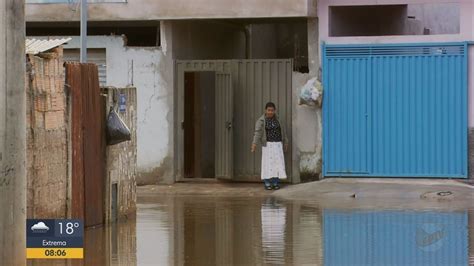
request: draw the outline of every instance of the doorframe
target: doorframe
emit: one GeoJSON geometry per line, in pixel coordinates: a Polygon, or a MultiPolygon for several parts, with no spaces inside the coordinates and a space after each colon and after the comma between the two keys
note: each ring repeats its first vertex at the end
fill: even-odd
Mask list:
{"type": "MultiPolygon", "coordinates": [[[[184,132],[181,128],[181,123],[184,119],[184,72],[227,72],[233,74],[237,66],[236,62],[257,60],[262,61],[278,61],[284,59],[238,59],[216,60],[179,60],[175,59],[173,62],[173,76],[174,80],[173,85],[173,135],[172,139],[173,145],[173,168],[174,182],[182,182],[196,180],[192,178],[184,178],[184,132]]],[[[289,184],[300,183],[300,164],[295,135],[296,129],[295,124],[291,122],[291,129],[292,134],[291,143],[291,171],[287,171],[288,177],[287,181],[289,184]]],[[[295,109],[297,106],[297,98],[293,86],[293,76],[294,72],[292,71],[290,85],[291,83],[291,119],[296,114],[295,109]]],[[[232,74],[232,82],[235,84],[237,77],[232,74]]],[[[289,58],[291,65],[293,65],[293,60],[289,58]]],[[[234,86],[234,90],[238,89],[234,86]]]]}

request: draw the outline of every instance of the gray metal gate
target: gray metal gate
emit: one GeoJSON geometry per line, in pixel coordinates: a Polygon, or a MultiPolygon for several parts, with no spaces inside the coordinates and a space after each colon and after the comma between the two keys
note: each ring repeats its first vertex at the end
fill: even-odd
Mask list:
{"type": "Polygon", "coordinates": [[[192,72],[211,71],[229,73],[232,79],[233,96],[233,119],[232,124],[233,150],[229,156],[233,159],[229,161],[232,165],[228,166],[232,171],[232,180],[239,181],[260,181],[261,155],[260,149],[255,153],[250,153],[250,148],[256,119],[263,114],[265,102],[272,101],[277,105],[277,111],[287,129],[290,146],[285,156],[286,166],[286,171],[291,181],[292,167],[291,141],[292,134],[292,59],[250,59],[248,60],[177,60],[175,64],[175,84],[176,88],[175,95],[175,133],[176,138],[175,153],[176,163],[175,167],[178,181],[183,178],[184,152],[184,132],[181,127],[181,123],[184,119],[184,72],[192,72]]]}
{"type": "Polygon", "coordinates": [[[224,72],[217,72],[215,76],[215,88],[216,100],[215,104],[216,108],[215,123],[215,177],[217,178],[232,179],[233,175],[233,106],[233,96],[231,74],[224,72]]]}

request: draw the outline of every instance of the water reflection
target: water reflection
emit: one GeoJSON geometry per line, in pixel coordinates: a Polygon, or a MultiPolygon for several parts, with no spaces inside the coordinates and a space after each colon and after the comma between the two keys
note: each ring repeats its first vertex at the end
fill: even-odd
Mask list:
{"type": "Polygon", "coordinates": [[[164,199],[152,204],[141,204],[137,214],[137,265],[165,265],[174,264],[172,253],[173,247],[173,218],[174,212],[169,208],[172,208],[173,204],[169,204],[170,199],[164,199]]]}
{"type": "MultiPolygon", "coordinates": [[[[172,200],[167,199],[169,215],[175,223],[169,225],[168,239],[174,239],[166,255],[170,264],[183,265],[250,265],[256,264],[315,265],[465,265],[469,263],[468,211],[443,211],[423,210],[411,211],[389,210],[348,210],[326,209],[317,204],[306,204],[295,202],[284,202],[269,198],[224,198],[202,197],[176,197],[172,200]]],[[[151,206],[156,203],[146,202],[142,206],[151,206]]]]}
{"type": "Polygon", "coordinates": [[[285,238],[286,234],[285,230],[287,214],[287,209],[285,205],[279,203],[275,200],[271,198],[267,198],[261,205],[262,246],[263,258],[263,263],[280,264],[284,264],[285,260],[285,238]]]}
{"type": "Polygon", "coordinates": [[[468,265],[472,256],[470,249],[473,211],[467,210],[410,210],[356,209],[332,209],[316,203],[285,202],[270,198],[242,198],[174,196],[152,197],[139,197],[137,218],[124,223],[119,223],[113,226],[86,230],[85,248],[86,260],[69,262],[59,261],[29,261],[29,265],[256,265],[468,265]]]}
{"type": "Polygon", "coordinates": [[[433,212],[429,211],[423,212],[381,211],[369,212],[365,211],[345,212],[330,210],[323,210],[324,248],[324,265],[468,265],[468,217],[467,212],[433,212]]]}

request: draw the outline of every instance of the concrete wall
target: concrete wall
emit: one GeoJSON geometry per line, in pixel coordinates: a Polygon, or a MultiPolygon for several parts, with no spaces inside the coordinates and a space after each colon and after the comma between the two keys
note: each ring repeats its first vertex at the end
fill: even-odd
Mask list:
{"type": "Polygon", "coordinates": [[[27,188],[27,218],[34,218],[53,219],[66,218],[68,178],[68,129],[67,122],[68,116],[64,83],[63,52],[62,48],[57,48],[49,52],[38,56],[28,55],[27,84],[26,82],[27,104],[26,114],[27,118],[27,175],[28,179],[27,188]]]}
{"type": "Polygon", "coordinates": [[[135,216],[136,206],[136,188],[137,166],[137,93],[136,88],[131,87],[127,88],[116,88],[110,87],[105,90],[107,94],[107,110],[113,107],[129,128],[131,132],[131,140],[107,147],[106,150],[106,171],[107,175],[106,180],[105,198],[106,210],[105,218],[107,222],[135,216]],[[124,95],[126,99],[125,111],[120,111],[119,100],[120,95],[124,95]],[[117,192],[116,197],[116,204],[112,196],[114,184],[116,185],[117,192]]]}
{"type": "MultiPolygon", "coordinates": [[[[171,32],[162,28],[162,47],[151,48],[131,47],[126,47],[121,36],[97,36],[89,37],[88,48],[99,48],[106,49],[107,73],[107,86],[124,87],[132,86],[137,88],[137,170],[139,174],[137,183],[155,183],[159,181],[172,182],[173,178],[172,173],[172,155],[173,147],[172,143],[173,91],[173,65],[169,43],[171,38],[164,37],[171,32]]],[[[73,40],[63,47],[66,49],[76,49],[80,46],[78,37],[73,37],[73,40]]]]}
{"type": "MultiPolygon", "coordinates": [[[[148,20],[182,19],[203,18],[245,18],[268,17],[306,17],[312,13],[315,0],[261,0],[257,1],[239,0],[195,0],[191,1],[181,0],[129,0],[128,3],[115,3],[89,4],[89,17],[91,21],[148,20]]],[[[26,17],[28,22],[35,21],[78,21],[80,13],[75,4],[28,4],[26,8],[26,17]]]]}
{"type": "Polygon", "coordinates": [[[251,24],[251,59],[270,59],[275,58],[282,59],[293,58],[294,68],[298,70],[307,70],[308,46],[306,19],[300,19],[296,20],[273,21],[251,24]]]}
{"type": "Polygon", "coordinates": [[[318,24],[318,18],[308,19],[307,25],[308,39],[308,63],[309,73],[305,73],[293,72],[293,127],[293,148],[294,160],[297,160],[300,169],[293,169],[293,183],[319,179],[322,171],[322,113],[321,108],[298,105],[299,100],[300,88],[309,80],[319,75],[319,67],[320,65],[318,57],[319,49],[318,24]]]}
{"type": "Polygon", "coordinates": [[[385,7],[381,5],[364,8],[368,14],[374,13],[378,15],[376,20],[371,16],[367,15],[363,18],[356,18],[354,23],[350,23],[347,19],[351,20],[355,16],[349,16],[351,8],[348,9],[349,13],[344,15],[343,13],[338,14],[338,17],[334,17],[334,12],[330,15],[331,19],[330,26],[334,31],[335,23],[344,22],[344,31],[352,34],[337,34],[331,33],[332,36],[365,36],[388,35],[426,35],[449,34],[456,34],[460,32],[460,7],[459,3],[416,3],[396,6],[392,5],[385,7]],[[364,34],[353,34],[355,33],[351,26],[359,24],[366,19],[364,27],[360,29],[364,34]],[[381,32],[377,34],[367,34],[374,25],[381,32]],[[390,24],[384,25],[388,22],[390,24]]]}
{"type": "Polygon", "coordinates": [[[360,0],[356,1],[348,0],[339,0],[335,1],[325,0],[320,0],[318,6],[318,12],[320,36],[320,41],[330,44],[341,43],[349,44],[356,43],[392,43],[415,42],[450,42],[472,40],[474,35],[473,31],[474,29],[473,25],[474,3],[469,0],[458,0],[454,1],[450,0],[404,0],[360,0]],[[432,35],[402,36],[382,36],[360,37],[329,37],[329,6],[360,5],[376,5],[399,4],[407,4],[411,5],[418,4],[448,4],[458,3],[460,7],[460,29],[458,34],[432,35]]]}
{"type": "Polygon", "coordinates": [[[244,28],[240,25],[222,21],[197,21],[176,21],[170,22],[172,25],[173,47],[172,48],[174,59],[189,60],[195,60],[204,59],[208,60],[215,59],[238,59],[245,58],[245,39],[244,28]]]}
{"type": "Polygon", "coordinates": [[[25,35],[24,12],[24,0],[2,0],[0,4],[0,35],[3,41],[0,42],[0,142],[0,256],[2,265],[22,265],[26,263],[25,253],[26,237],[25,233],[26,221],[26,182],[25,159],[26,154],[25,139],[26,132],[25,115],[25,100],[26,96],[24,88],[25,72],[25,35]]]}
{"type": "Polygon", "coordinates": [[[277,38],[278,40],[277,24],[256,24],[251,27],[252,38],[253,37],[251,41],[252,45],[252,58],[258,59],[278,58],[278,45],[277,38]]]}
{"type": "Polygon", "coordinates": [[[423,29],[425,28],[430,29],[430,34],[452,34],[459,33],[460,29],[460,5],[456,3],[450,3],[434,4],[430,3],[428,4],[410,4],[407,8],[407,16],[415,17],[415,20],[419,22],[418,30],[409,30],[408,33],[415,34],[423,34],[423,29]]]}
{"type": "Polygon", "coordinates": [[[407,5],[391,5],[386,7],[378,6],[372,6],[363,8],[359,7],[335,7],[329,9],[330,15],[329,27],[330,27],[330,36],[367,36],[390,35],[403,35],[405,28],[405,23],[407,16],[407,5]]]}
{"type": "Polygon", "coordinates": [[[313,180],[318,180],[322,171],[322,147],[321,124],[322,122],[321,117],[322,113],[320,108],[316,107],[311,107],[302,105],[298,105],[298,100],[300,92],[300,88],[310,79],[314,77],[309,74],[294,72],[293,75],[293,91],[294,97],[293,104],[294,108],[293,117],[293,135],[294,151],[297,155],[296,157],[299,162],[299,175],[298,179],[292,181],[295,183],[313,180]]]}
{"type": "Polygon", "coordinates": [[[196,60],[203,59],[207,60],[218,59],[241,59],[246,58],[247,53],[251,59],[278,59],[295,58],[295,60],[307,59],[307,54],[306,21],[303,19],[289,19],[286,21],[274,21],[270,20],[252,21],[247,21],[243,20],[238,22],[226,20],[219,20],[173,21],[173,52],[175,59],[190,60],[196,60]],[[249,34],[244,34],[247,27],[249,34]]]}

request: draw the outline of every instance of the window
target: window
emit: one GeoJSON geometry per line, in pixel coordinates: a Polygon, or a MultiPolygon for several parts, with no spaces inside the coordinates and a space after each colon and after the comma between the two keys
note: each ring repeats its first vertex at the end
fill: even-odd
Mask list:
{"type": "Polygon", "coordinates": [[[329,30],[330,36],[336,37],[349,36],[374,36],[397,35],[424,35],[447,34],[458,34],[460,31],[460,9],[459,4],[453,3],[441,4],[421,4],[387,5],[355,6],[331,6],[329,10],[329,30]]]}

